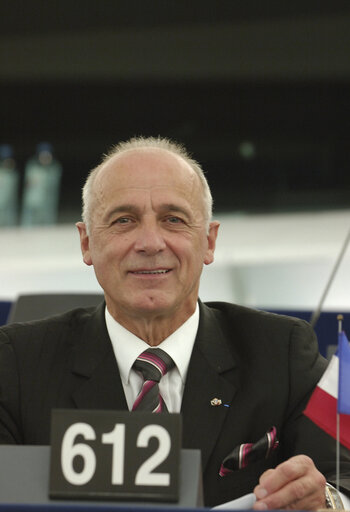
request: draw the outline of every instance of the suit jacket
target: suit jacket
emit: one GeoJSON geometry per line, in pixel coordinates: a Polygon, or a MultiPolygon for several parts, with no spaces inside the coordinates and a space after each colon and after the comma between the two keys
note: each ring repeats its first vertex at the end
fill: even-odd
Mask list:
{"type": "MultiPolygon", "coordinates": [[[[205,505],[212,506],[252,491],[262,472],[295,454],[307,453],[330,482],[335,481],[335,442],[302,414],[309,397],[326,366],[326,362],[318,353],[317,341],[311,328],[307,323],[297,319],[258,311],[230,304],[217,302],[200,305],[200,323],[190,362],[181,411],[183,418],[183,448],[201,449],[205,505]],[[257,461],[224,477],[219,476],[220,463],[238,444],[258,441],[271,426],[276,427],[280,445],[270,458],[257,461]],[[221,399],[222,405],[216,406],[210,405],[213,398],[221,399]]],[[[128,410],[117,365],[104,320],[104,304],[97,308],[79,309],[49,319],[10,325],[0,329],[0,443],[37,444],[50,444],[50,414],[52,408],[106,409],[128,410]]],[[[350,492],[350,456],[348,450],[341,448],[342,491],[350,492]]]]}

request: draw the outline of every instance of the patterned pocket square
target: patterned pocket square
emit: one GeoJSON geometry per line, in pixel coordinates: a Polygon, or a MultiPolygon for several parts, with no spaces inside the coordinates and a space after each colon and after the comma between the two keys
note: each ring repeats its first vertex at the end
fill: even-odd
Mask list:
{"type": "Polygon", "coordinates": [[[237,446],[223,461],[219,473],[220,476],[225,476],[236,470],[242,469],[252,463],[265,458],[266,459],[278,448],[279,442],[277,439],[277,433],[276,428],[274,425],[266,432],[264,436],[255,443],[245,443],[237,446]]]}

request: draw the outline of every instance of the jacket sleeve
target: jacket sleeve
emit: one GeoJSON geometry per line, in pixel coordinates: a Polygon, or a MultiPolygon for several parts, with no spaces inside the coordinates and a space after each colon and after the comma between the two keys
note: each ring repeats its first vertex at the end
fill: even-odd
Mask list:
{"type": "Polygon", "coordinates": [[[20,421],[20,394],[18,372],[16,357],[14,350],[8,338],[4,332],[0,330],[0,444],[21,444],[22,440],[20,421]]]}
{"type": "MultiPolygon", "coordinates": [[[[311,457],[319,471],[326,477],[327,481],[335,485],[336,475],[336,441],[305,416],[303,413],[312,392],[326,368],[326,360],[319,354],[317,340],[310,326],[304,322],[298,322],[295,326],[291,335],[289,351],[289,371],[290,393],[283,434],[284,459],[299,454],[305,454],[311,457]]],[[[341,490],[350,495],[350,452],[342,445],[340,448],[341,490]]]]}

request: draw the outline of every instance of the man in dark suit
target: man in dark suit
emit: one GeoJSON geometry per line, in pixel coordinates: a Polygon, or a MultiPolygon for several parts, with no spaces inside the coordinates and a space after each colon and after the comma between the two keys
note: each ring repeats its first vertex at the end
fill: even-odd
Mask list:
{"type": "MultiPolygon", "coordinates": [[[[219,224],[211,220],[211,195],[202,170],[180,147],[161,139],[135,139],[117,146],[89,176],[83,191],[83,222],[77,223],[84,263],[92,266],[105,295],[105,303],[96,309],[76,310],[47,320],[8,326],[0,330],[0,443],[48,444],[51,408],[131,409],[142,386],[142,377],[133,367],[134,360],[147,347],[160,347],[173,359],[175,366],[160,381],[159,388],[169,412],[183,412],[183,447],[200,449],[202,453],[205,503],[209,506],[224,502],[254,490],[257,497],[255,509],[278,508],[316,509],[325,507],[325,483],[334,481],[335,454],[333,441],[302,415],[309,397],[325,368],[325,362],[318,353],[317,343],[311,329],[305,322],[224,303],[203,304],[197,299],[202,266],[213,261],[219,224]]],[[[342,453],[342,491],[350,491],[350,454],[344,449],[342,453]]]]}

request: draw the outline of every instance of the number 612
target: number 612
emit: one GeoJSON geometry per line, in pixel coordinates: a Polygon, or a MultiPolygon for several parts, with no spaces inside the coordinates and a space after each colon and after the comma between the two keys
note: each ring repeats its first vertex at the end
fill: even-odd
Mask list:
{"type": "MultiPolygon", "coordinates": [[[[87,441],[96,441],[96,432],[89,423],[79,422],[71,425],[64,434],[62,442],[61,455],[61,466],[64,477],[70,484],[78,486],[87,484],[94,476],[96,469],[96,457],[93,448],[88,444],[81,442],[75,442],[78,435],[87,441]],[[76,471],[74,467],[74,459],[79,456],[83,459],[83,467],[81,471],[76,471]]],[[[142,428],[137,436],[136,447],[141,448],[148,447],[151,438],[157,438],[159,443],[157,449],[149,458],[144,461],[136,473],[135,480],[135,486],[170,486],[170,473],[153,472],[168,456],[171,446],[171,440],[168,431],[160,425],[151,424],[142,428]]],[[[111,481],[113,485],[124,485],[125,433],[125,423],[116,423],[112,431],[102,434],[101,439],[102,444],[112,444],[112,464],[111,481]]]]}

